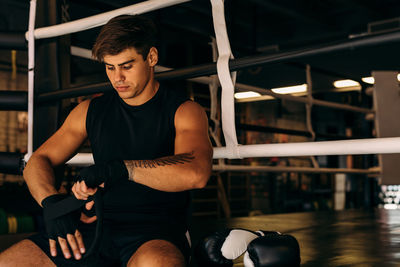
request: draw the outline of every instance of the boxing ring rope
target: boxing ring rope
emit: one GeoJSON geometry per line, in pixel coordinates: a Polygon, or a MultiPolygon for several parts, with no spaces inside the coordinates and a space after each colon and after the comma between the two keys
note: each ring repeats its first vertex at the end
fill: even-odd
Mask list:
{"type": "Polygon", "coordinates": [[[3,49],[21,50],[25,50],[27,49],[27,45],[24,32],[19,33],[17,32],[0,32],[0,48],[3,49]]]}
{"type": "Polygon", "coordinates": [[[81,19],[52,26],[44,27],[35,29],[34,34],[34,39],[41,39],[55,37],[68,34],[82,31],[97,27],[104,25],[107,21],[116,16],[126,14],[140,14],[149,12],[174,5],[191,1],[189,0],[149,0],[143,2],[132,5],[96,15],[81,19]]]}
{"type": "MultiPolygon", "coordinates": [[[[377,154],[383,154],[400,153],[400,137],[388,137],[384,138],[371,138],[351,140],[329,141],[307,142],[290,143],[268,144],[240,145],[238,147],[240,155],[244,158],[271,157],[282,157],[305,156],[339,155],[354,155],[377,154]]],[[[84,165],[93,164],[93,159],[90,153],[79,153],[69,161],[66,163],[72,165],[84,165]]],[[[221,159],[226,158],[233,159],[235,158],[226,147],[214,147],[213,159],[221,159]]]]}
{"type": "MultiPolygon", "coordinates": [[[[243,158],[266,157],[286,157],[297,156],[340,155],[351,155],[374,154],[381,154],[400,153],[400,137],[387,137],[385,138],[373,138],[349,140],[331,141],[306,142],[292,143],[266,144],[243,145],[239,145],[238,148],[240,154],[243,158]]],[[[228,158],[232,159],[234,158],[225,147],[220,148],[216,147],[214,150],[214,158],[228,158]]]]}
{"type": "Polygon", "coordinates": [[[224,4],[223,0],[211,0],[212,8],[212,14],[218,54],[217,63],[217,73],[222,90],[221,95],[221,110],[222,130],[226,145],[226,149],[231,151],[235,158],[241,158],[237,148],[238,146],[235,123],[234,96],[234,83],[236,79],[236,73],[231,75],[229,67],[229,60],[233,59],[226,27],[224,11],[224,4]]]}
{"type": "Polygon", "coordinates": [[[25,91],[0,91],[0,110],[5,110],[10,111],[8,110],[21,111],[26,111],[27,109],[28,97],[28,93],[25,91]]]}

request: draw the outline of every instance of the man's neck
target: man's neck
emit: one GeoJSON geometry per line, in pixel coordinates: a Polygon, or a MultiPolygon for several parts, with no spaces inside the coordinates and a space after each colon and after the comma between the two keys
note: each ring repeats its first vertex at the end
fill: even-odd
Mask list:
{"type": "Polygon", "coordinates": [[[127,99],[123,99],[126,104],[133,106],[139,106],[145,103],[154,97],[158,90],[160,85],[159,82],[153,79],[150,79],[143,90],[140,94],[133,98],[127,99]]]}

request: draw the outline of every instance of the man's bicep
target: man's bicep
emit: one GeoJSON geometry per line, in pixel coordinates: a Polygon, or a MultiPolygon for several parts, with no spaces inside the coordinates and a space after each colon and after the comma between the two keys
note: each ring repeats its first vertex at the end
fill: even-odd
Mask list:
{"type": "Polygon", "coordinates": [[[175,118],[176,135],[175,142],[175,154],[186,153],[191,153],[200,154],[204,157],[212,157],[212,148],[208,133],[208,122],[207,117],[202,107],[196,103],[192,102],[186,102],[181,105],[177,111],[175,118]]]}
{"type": "Polygon", "coordinates": [[[87,138],[86,127],[85,125],[86,121],[86,115],[89,102],[85,101],[72,110],[63,124],[48,140],[39,147],[35,153],[36,155],[46,157],[50,161],[53,166],[56,166],[64,163],[73,156],[78,149],[87,138]]]}

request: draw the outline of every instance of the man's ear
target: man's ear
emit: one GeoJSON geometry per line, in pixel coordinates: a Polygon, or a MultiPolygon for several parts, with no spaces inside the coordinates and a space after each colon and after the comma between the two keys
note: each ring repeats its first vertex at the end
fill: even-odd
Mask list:
{"type": "Polygon", "coordinates": [[[154,67],[158,62],[158,52],[157,48],[153,47],[151,47],[149,51],[148,56],[147,56],[150,67],[154,67]]]}

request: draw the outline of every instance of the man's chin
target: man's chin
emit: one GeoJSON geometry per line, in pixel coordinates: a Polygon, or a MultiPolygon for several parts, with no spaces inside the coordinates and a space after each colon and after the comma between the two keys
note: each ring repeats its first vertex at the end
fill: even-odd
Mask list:
{"type": "Polygon", "coordinates": [[[130,98],[132,97],[130,92],[122,91],[120,91],[116,90],[117,93],[120,97],[121,98],[123,99],[130,98]]]}

